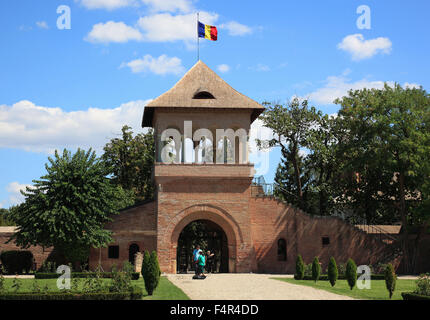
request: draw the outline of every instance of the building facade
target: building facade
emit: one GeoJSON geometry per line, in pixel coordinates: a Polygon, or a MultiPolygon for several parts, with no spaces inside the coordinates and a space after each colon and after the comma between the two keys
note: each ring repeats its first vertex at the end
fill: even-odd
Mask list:
{"type": "Polygon", "coordinates": [[[156,250],[162,272],[175,273],[181,270],[182,259],[178,243],[182,244],[181,233],[192,221],[205,221],[218,228],[212,230],[215,238],[222,242],[224,272],[246,273],[251,272],[278,273],[294,273],[296,255],[301,254],[306,263],[310,263],[318,255],[325,269],[332,255],[340,264],[353,257],[357,264],[373,264],[383,261],[396,263],[391,246],[338,218],[332,217],[312,217],[288,204],[266,196],[252,182],[255,172],[253,164],[249,163],[248,156],[250,127],[254,120],[264,111],[264,107],[233,89],[201,61],[198,61],[173,88],[148,104],[144,111],[142,126],[154,128],[156,144],[156,160],[154,168],[154,182],[156,186],[156,200],[123,210],[106,228],[113,231],[114,241],[107,248],[91,249],[90,260],[91,269],[101,265],[106,272],[114,265],[120,265],[125,261],[132,261],[136,252],[156,250]]]}

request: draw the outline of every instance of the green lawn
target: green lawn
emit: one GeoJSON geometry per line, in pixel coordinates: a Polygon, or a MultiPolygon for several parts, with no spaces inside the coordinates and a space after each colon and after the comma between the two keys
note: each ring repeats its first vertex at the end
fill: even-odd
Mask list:
{"type": "MultiPolygon", "coordinates": [[[[352,298],[368,300],[385,300],[389,299],[389,295],[385,285],[385,280],[371,280],[371,289],[368,290],[364,289],[361,290],[355,287],[351,291],[346,280],[337,280],[335,287],[331,287],[329,281],[320,281],[316,282],[309,280],[300,280],[281,278],[271,278],[278,280],[287,282],[293,284],[309,286],[319,289],[325,290],[333,293],[352,297],[352,298]]],[[[410,292],[415,290],[415,280],[410,280],[402,279],[396,281],[396,288],[392,298],[394,300],[402,300],[401,292],[410,292]]]]}
{"type": "MultiPolygon", "coordinates": [[[[144,282],[142,278],[138,280],[133,280],[132,284],[138,286],[142,288],[144,293],[144,300],[189,300],[188,296],[180,289],[174,285],[165,277],[161,277],[160,282],[158,286],[151,297],[148,295],[145,289],[144,282]]],[[[42,289],[46,284],[49,291],[56,292],[54,291],[59,291],[56,284],[57,279],[40,279],[36,280],[32,279],[19,279],[21,286],[19,292],[27,292],[31,291],[35,280],[42,289]]],[[[5,287],[7,291],[14,292],[14,290],[12,287],[13,282],[13,278],[6,278],[5,281],[5,287]]],[[[85,279],[79,279],[80,285],[81,287],[85,279]]],[[[102,279],[103,282],[107,282],[112,281],[109,279],[102,279]]]]}

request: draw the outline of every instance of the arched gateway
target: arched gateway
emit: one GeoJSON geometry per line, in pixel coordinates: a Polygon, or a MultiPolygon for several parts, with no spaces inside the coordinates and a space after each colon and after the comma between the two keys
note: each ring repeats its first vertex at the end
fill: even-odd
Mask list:
{"type": "Polygon", "coordinates": [[[202,62],[198,61],[173,88],[149,103],[144,110],[142,126],[154,128],[155,146],[154,182],[156,191],[155,199],[123,210],[106,228],[113,231],[114,241],[105,249],[91,249],[90,267],[95,268],[100,262],[104,270],[110,270],[113,264],[120,265],[133,256],[136,250],[156,250],[162,272],[175,273],[180,269],[178,262],[178,241],[184,228],[193,221],[210,221],[213,231],[220,230],[225,234],[227,250],[227,268],[229,272],[268,272],[277,273],[294,272],[296,255],[301,254],[308,264],[315,256],[319,256],[325,269],[331,256],[335,256],[337,261],[345,261],[350,257],[360,264],[374,264],[386,247],[356,228],[336,218],[310,217],[302,212],[272,198],[262,197],[261,187],[253,186],[254,166],[248,160],[249,133],[252,122],[264,111],[264,107],[233,89],[202,62]],[[323,237],[329,239],[329,243],[322,241],[323,237]]]}

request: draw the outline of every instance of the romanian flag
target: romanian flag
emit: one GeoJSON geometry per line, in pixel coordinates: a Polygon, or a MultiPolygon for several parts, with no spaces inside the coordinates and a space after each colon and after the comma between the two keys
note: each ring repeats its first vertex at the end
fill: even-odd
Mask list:
{"type": "Polygon", "coordinates": [[[206,25],[202,23],[199,20],[198,25],[198,35],[199,37],[214,41],[218,40],[217,39],[217,28],[214,26],[206,25]]]}

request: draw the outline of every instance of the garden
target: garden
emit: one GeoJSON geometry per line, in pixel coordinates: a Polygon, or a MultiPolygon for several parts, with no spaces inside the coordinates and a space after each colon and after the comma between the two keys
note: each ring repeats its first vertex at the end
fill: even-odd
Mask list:
{"type": "Polygon", "coordinates": [[[362,275],[357,275],[357,266],[353,260],[349,259],[346,264],[337,265],[335,260],[332,256],[325,274],[321,273],[321,264],[316,256],[311,264],[306,265],[299,254],[296,261],[296,272],[293,279],[281,278],[274,278],[274,279],[294,284],[314,287],[314,288],[328,291],[336,294],[348,296],[356,299],[375,300],[385,300],[389,299],[396,300],[430,300],[430,274],[421,274],[417,280],[409,279],[397,279],[393,266],[390,264],[386,265],[382,273],[369,274],[368,286],[365,285],[362,275]]]}
{"type": "Polygon", "coordinates": [[[70,272],[70,280],[66,280],[66,273],[60,274],[56,272],[55,264],[51,262],[45,262],[40,271],[34,273],[34,279],[24,279],[17,276],[18,270],[29,273],[30,263],[33,257],[26,251],[7,251],[1,253],[0,258],[2,265],[0,276],[0,300],[142,300],[187,300],[188,298],[180,289],[175,286],[165,277],[161,277],[157,256],[155,252],[145,252],[141,273],[135,272],[132,264],[125,262],[121,268],[113,267],[111,272],[102,272],[98,269],[94,271],[80,270],[80,272],[70,272]],[[13,278],[5,278],[4,274],[15,274],[13,278]]]}

